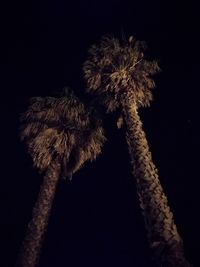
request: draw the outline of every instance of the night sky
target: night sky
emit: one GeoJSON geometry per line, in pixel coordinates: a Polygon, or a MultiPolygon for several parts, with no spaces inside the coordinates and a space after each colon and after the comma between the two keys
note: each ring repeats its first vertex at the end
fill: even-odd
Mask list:
{"type": "MultiPolygon", "coordinates": [[[[99,40],[102,35],[111,33],[119,38],[123,31],[126,36],[133,35],[138,39],[147,41],[149,49],[149,55],[158,60],[163,71],[155,78],[157,87],[154,91],[154,101],[150,108],[139,110],[155,163],[159,170],[161,182],[167,195],[179,230],[184,240],[186,256],[196,267],[200,266],[198,257],[200,236],[199,201],[199,163],[200,140],[199,111],[199,77],[200,73],[199,48],[198,8],[190,1],[181,2],[173,1],[150,1],[146,0],[130,1],[103,1],[82,0],[66,1],[62,0],[52,1],[39,1],[7,1],[1,11],[1,67],[0,71],[1,117],[1,177],[0,196],[1,200],[0,235],[1,248],[0,267],[13,267],[38,192],[42,177],[32,166],[32,162],[18,136],[19,118],[20,113],[26,110],[29,97],[52,95],[60,91],[65,86],[71,86],[80,97],[84,100],[84,83],[82,77],[82,64],[86,58],[88,46],[99,40]]],[[[125,129],[117,130],[116,125],[117,112],[106,117],[105,126],[107,141],[100,156],[92,163],[87,163],[83,169],[74,175],[71,182],[60,180],[58,187],[41,258],[41,267],[112,267],[148,267],[153,266],[148,248],[143,220],[139,207],[134,180],[131,174],[131,167],[125,139],[125,129]]]]}

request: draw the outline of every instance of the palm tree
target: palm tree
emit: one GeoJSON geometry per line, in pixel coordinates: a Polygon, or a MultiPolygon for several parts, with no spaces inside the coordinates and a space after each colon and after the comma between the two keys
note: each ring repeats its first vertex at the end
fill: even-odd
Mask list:
{"type": "MultiPolygon", "coordinates": [[[[182,240],[178,232],[173,219],[173,215],[168,205],[167,199],[160,183],[157,170],[152,160],[151,154],[138,112],[139,107],[149,106],[152,96],[151,90],[155,85],[151,76],[160,71],[156,61],[149,61],[144,58],[144,53],[146,46],[144,42],[136,41],[132,35],[128,41],[121,42],[113,37],[103,37],[98,45],[91,46],[88,53],[88,59],[83,66],[84,77],[87,85],[87,91],[93,94],[98,101],[106,107],[107,112],[111,112],[121,107],[123,119],[126,123],[126,135],[133,171],[135,178],[141,207],[144,218],[150,246],[154,252],[153,254],[158,266],[172,267],[182,267],[190,266],[184,256],[182,240]]],[[[122,122],[122,117],[118,122],[119,128],[122,122]]]]}
{"type": "Polygon", "coordinates": [[[86,108],[73,93],[68,90],[65,96],[59,98],[51,97],[40,97],[32,98],[29,108],[21,117],[22,126],[21,129],[21,139],[26,143],[29,153],[33,160],[34,166],[38,168],[40,172],[44,172],[44,177],[37,200],[33,209],[32,218],[29,224],[26,236],[23,242],[17,266],[24,267],[35,267],[38,263],[41,248],[44,236],[51,210],[52,203],[54,198],[57,183],[60,177],[72,177],[72,174],[79,170],[87,160],[94,160],[100,152],[105,139],[101,122],[98,118],[94,116],[94,112],[86,108]]]}

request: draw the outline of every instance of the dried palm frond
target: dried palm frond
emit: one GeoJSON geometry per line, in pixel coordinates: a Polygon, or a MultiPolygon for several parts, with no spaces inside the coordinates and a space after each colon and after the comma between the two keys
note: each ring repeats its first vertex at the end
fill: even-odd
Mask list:
{"type": "Polygon", "coordinates": [[[119,43],[119,40],[111,37],[103,37],[98,45],[93,45],[88,52],[88,58],[83,66],[84,77],[86,81],[88,91],[97,95],[100,102],[106,106],[108,112],[114,111],[120,104],[123,99],[123,95],[128,96],[135,102],[138,107],[143,106],[148,106],[152,98],[152,94],[151,89],[155,86],[154,82],[151,78],[151,76],[160,70],[156,61],[149,61],[144,58],[144,51],[146,47],[145,42],[137,41],[131,36],[128,42],[119,43]]]}
{"type": "Polygon", "coordinates": [[[62,166],[62,176],[70,176],[75,172],[88,160],[93,160],[101,151],[102,146],[105,140],[103,128],[102,128],[100,119],[96,118],[80,101],[72,92],[66,91],[66,95],[60,98],[50,97],[35,97],[30,100],[30,105],[27,111],[21,115],[21,121],[22,123],[20,135],[21,135],[21,140],[25,141],[29,153],[33,159],[34,165],[41,171],[46,170],[51,162],[56,158],[58,158],[62,166]]]}
{"type": "Polygon", "coordinates": [[[124,123],[123,115],[121,114],[118,119],[117,122],[117,127],[118,129],[122,128],[122,127],[124,123]]]}

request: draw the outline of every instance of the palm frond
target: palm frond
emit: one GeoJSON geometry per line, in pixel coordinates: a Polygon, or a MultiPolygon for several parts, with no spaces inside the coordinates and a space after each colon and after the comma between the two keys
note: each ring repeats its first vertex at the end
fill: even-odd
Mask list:
{"type": "Polygon", "coordinates": [[[151,89],[155,87],[154,81],[152,80],[151,76],[155,74],[160,70],[156,61],[149,61],[144,58],[144,51],[147,45],[143,42],[135,40],[131,35],[128,42],[119,43],[121,42],[119,40],[112,37],[103,37],[98,45],[92,45],[88,52],[88,60],[86,60],[83,66],[84,77],[86,81],[88,91],[95,94],[99,99],[100,102],[107,107],[107,111],[110,112],[114,111],[119,106],[121,101],[123,101],[123,96],[128,94],[129,97],[136,103],[138,107],[143,106],[148,106],[152,98],[152,94],[151,89]]]}
{"type": "Polygon", "coordinates": [[[70,175],[77,171],[87,160],[94,160],[101,151],[102,146],[105,141],[104,131],[103,130],[101,120],[93,115],[90,110],[86,108],[72,92],[66,91],[64,96],[59,98],[51,97],[35,97],[30,100],[30,104],[26,112],[21,115],[21,124],[20,134],[21,140],[25,142],[28,148],[29,153],[33,159],[34,166],[36,166],[41,171],[46,170],[51,162],[55,160],[55,158],[59,159],[62,165],[62,176],[70,175]]]}

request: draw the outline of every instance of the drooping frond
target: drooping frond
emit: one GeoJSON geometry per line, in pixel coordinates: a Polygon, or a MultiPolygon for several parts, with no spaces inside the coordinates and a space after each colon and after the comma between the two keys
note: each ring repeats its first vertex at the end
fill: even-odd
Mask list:
{"type": "Polygon", "coordinates": [[[144,54],[145,46],[144,42],[138,41],[131,36],[128,42],[119,43],[119,40],[111,37],[103,37],[98,45],[94,45],[89,49],[88,56],[88,60],[83,64],[84,77],[86,81],[88,91],[97,95],[101,103],[105,105],[108,112],[116,109],[123,100],[123,95],[129,95],[137,105],[138,107],[143,106],[148,106],[152,98],[152,94],[151,90],[155,85],[151,77],[151,76],[160,70],[156,61],[149,61],[144,58],[144,54]]]}
{"type": "Polygon", "coordinates": [[[66,92],[65,96],[59,98],[51,97],[36,97],[31,99],[30,104],[27,111],[21,115],[21,120],[22,124],[20,133],[21,137],[21,140],[25,141],[29,153],[33,159],[34,165],[42,171],[46,170],[50,163],[56,158],[62,163],[62,176],[70,176],[75,172],[88,160],[94,160],[101,151],[102,146],[105,140],[104,134],[100,119],[96,118],[80,101],[72,92],[66,92]]]}

